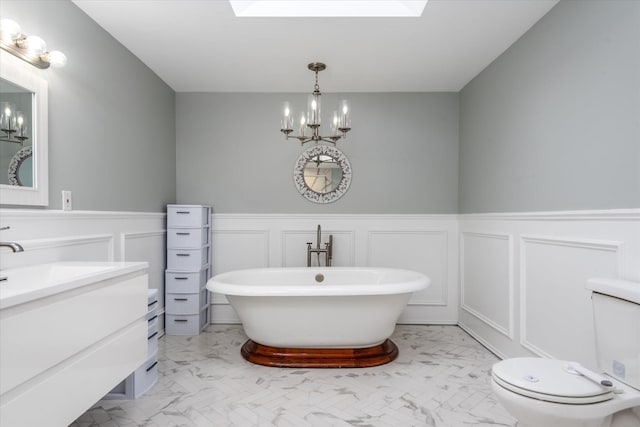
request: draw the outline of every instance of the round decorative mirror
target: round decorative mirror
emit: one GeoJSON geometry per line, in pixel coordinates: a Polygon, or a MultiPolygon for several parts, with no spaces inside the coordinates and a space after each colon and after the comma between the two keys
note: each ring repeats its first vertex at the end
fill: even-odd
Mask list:
{"type": "Polygon", "coordinates": [[[9,164],[8,173],[9,184],[16,186],[33,187],[33,174],[32,145],[21,149],[13,156],[9,164]]]}
{"type": "Polygon", "coordinates": [[[294,166],[294,181],[297,189],[303,197],[315,203],[332,203],[342,197],[349,187],[351,180],[351,166],[346,156],[337,148],[324,145],[316,145],[302,152],[294,166]]]}

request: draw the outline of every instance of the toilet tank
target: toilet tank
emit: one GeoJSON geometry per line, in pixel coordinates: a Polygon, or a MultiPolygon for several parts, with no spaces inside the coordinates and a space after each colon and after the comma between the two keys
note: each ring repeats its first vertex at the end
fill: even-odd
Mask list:
{"type": "Polygon", "coordinates": [[[640,283],[606,278],[595,278],[587,280],[587,289],[593,290],[592,299],[595,327],[596,354],[599,369],[634,388],[640,390],[640,283]]]}

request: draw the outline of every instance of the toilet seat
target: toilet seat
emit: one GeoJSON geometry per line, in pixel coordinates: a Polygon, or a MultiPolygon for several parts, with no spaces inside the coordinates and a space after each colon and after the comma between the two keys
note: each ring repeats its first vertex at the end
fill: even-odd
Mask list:
{"type": "Polygon", "coordinates": [[[580,405],[597,403],[612,399],[614,395],[611,389],[602,386],[580,375],[569,371],[567,361],[538,358],[513,358],[496,363],[492,369],[492,378],[499,385],[512,392],[528,397],[549,402],[580,405]]]}

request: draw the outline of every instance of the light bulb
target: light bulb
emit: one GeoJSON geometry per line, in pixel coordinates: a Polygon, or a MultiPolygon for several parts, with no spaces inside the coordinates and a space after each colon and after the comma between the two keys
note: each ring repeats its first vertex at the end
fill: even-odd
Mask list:
{"type": "Polygon", "coordinates": [[[32,34],[31,36],[27,36],[24,40],[19,40],[18,43],[19,47],[23,48],[29,51],[29,53],[36,55],[40,55],[46,51],[46,45],[45,41],[41,38],[32,34]]]}
{"type": "Polygon", "coordinates": [[[59,68],[66,66],[67,59],[66,55],[60,51],[55,51],[47,52],[41,55],[41,59],[45,62],[48,62],[51,66],[59,68]]]}
{"type": "Polygon", "coordinates": [[[13,44],[15,40],[19,38],[22,35],[20,26],[13,20],[4,18],[5,19],[0,19],[0,39],[5,42],[13,44]]]}

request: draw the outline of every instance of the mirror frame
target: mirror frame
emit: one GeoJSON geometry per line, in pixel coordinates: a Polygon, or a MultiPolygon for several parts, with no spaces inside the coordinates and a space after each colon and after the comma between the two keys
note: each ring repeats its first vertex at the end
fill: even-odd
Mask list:
{"type": "MultiPolygon", "coordinates": [[[[0,184],[0,205],[19,205],[48,206],[48,85],[47,81],[38,74],[38,69],[1,49],[0,51],[0,77],[26,89],[34,93],[32,124],[33,140],[32,144],[33,156],[33,187],[25,187],[0,184]]],[[[3,174],[9,171],[2,171],[3,174]]]]}
{"type": "Polygon", "coordinates": [[[322,204],[334,202],[343,196],[350,186],[352,175],[352,171],[350,163],[347,157],[338,149],[334,147],[325,145],[316,145],[304,151],[297,159],[294,169],[294,183],[299,193],[308,200],[313,202],[322,204]],[[307,185],[304,178],[304,171],[306,164],[318,155],[326,155],[334,158],[342,171],[342,176],[340,181],[335,189],[326,193],[319,193],[310,189],[307,185]]]}

